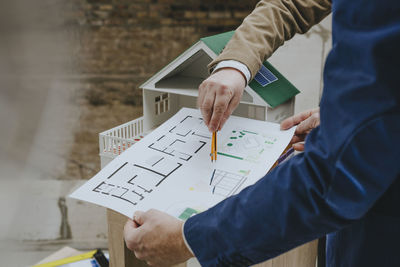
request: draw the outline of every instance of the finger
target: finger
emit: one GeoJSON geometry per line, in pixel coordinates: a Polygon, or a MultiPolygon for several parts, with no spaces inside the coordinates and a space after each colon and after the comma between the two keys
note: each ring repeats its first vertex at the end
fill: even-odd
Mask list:
{"type": "Polygon", "coordinates": [[[134,220],[139,226],[143,224],[145,221],[145,212],[141,211],[136,211],[134,214],[134,220]]]}
{"type": "Polygon", "coordinates": [[[307,135],[305,134],[303,135],[294,135],[290,142],[292,144],[300,142],[303,142],[305,139],[307,135]]]}
{"type": "Polygon", "coordinates": [[[292,146],[294,150],[299,151],[304,151],[304,143],[301,142],[301,143],[292,144],[294,145],[292,146]]]}
{"type": "Polygon", "coordinates": [[[206,92],[204,97],[200,105],[200,110],[202,114],[205,124],[208,126],[210,122],[213,111],[213,109],[215,98],[215,90],[211,88],[208,88],[207,92],[206,92]]]}
{"type": "Polygon", "coordinates": [[[200,107],[202,103],[206,92],[206,87],[205,89],[206,85],[205,86],[206,82],[207,81],[203,81],[200,85],[198,91],[199,91],[198,96],[197,102],[197,106],[200,107]]]}
{"type": "Polygon", "coordinates": [[[127,227],[135,229],[139,227],[141,225],[137,224],[137,222],[131,219],[128,219],[126,223],[126,227],[127,227]]]}
{"type": "Polygon", "coordinates": [[[288,129],[300,123],[305,120],[312,115],[314,110],[307,110],[309,111],[305,111],[290,117],[281,122],[281,129],[284,130],[288,129]]]}
{"type": "Polygon", "coordinates": [[[138,251],[133,251],[136,258],[140,260],[145,260],[144,255],[144,254],[138,251]]]}
{"type": "Polygon", "coordinates": [[[123,234],[124,232],[124,238],[127,248],[133,251],[138,248],[139,242],[137,228],[133,226],[133,221],[129,219],[125,224],[123,234]]]}
{"type": "Polygon", "coordinates": [[[207,80],[206,80],[202,82],[199,87],[199,93],[197,101],[197,106],[201,111],[201,107],[205,97],[207,90],[207,80]]]}
{"type": "Polygon", "coordinates": [[[212,132],[217,130],[224,114],[226,111],[228,107],[228,105],[232,97],[232,93],[228,88],[223,86],[224,87],[220,87],[216,96],[212,113],[212,116],[209,124],[209,128],[212,132]]]}
{"type": "Polygon", "coordinates": [[[233,112],[234,110],[238,105],[240,101],[241,97],[241,95],[237,95],[235,94],[233,98],[231,100],[226,111],[223,116],[219,126],[218,129],[220,131],[230,116],[233,112]]]}
{"type": "Polygon", "coordinates": [[[310,131],[318,126],[320,121],[319,117],[319,113],[315,113],[300,123],[297,127],[295,133],[296,135],[309,133],[310,131]]]}

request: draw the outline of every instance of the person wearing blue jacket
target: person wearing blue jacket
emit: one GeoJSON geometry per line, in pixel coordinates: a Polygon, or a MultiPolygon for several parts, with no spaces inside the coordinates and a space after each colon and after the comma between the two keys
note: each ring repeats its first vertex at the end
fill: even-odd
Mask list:
{"type": "MultiPolygon", "coordinates": [[[[320,125],[310,131],[298,132],[294,140],[298,141],[306,134],[304,152],[279,165],[255,184],[246,188],[236,195],[228,198],[208,210],[190,218],[184,223],[164,213],[154,210],[135,213],[134,219],[127,222],[124,233],[127,247],[135,252],[136,257],[156,266],[165,266],[184,261],[194,255],[203,266],[247,266],[270,259],[295,247],[326,235],[326,266],[338,267],[400,266],[400,0],[363,0],[332,0],[332,7],[329,1],[317,0],[265,0],[260,2],[252,14],[247,17],[214,65],[214,72],[200,87],[199,105],[210,130],[220,129],[235,107],[242,88],[254,76],[262,61],[280,45],[296,33],[307,31],[313,22],[317,23],[332,10],[332,27],[333,45],[324,69],[324,89],[319,111],[320,125]],[[246,49],[246,57],[241,55],[240,48],[246,49]]],[[[285,122],[284,128],[299,123],[305,124],[313,117],[315,125],[316,116],[296,116],[285,122]]]]}

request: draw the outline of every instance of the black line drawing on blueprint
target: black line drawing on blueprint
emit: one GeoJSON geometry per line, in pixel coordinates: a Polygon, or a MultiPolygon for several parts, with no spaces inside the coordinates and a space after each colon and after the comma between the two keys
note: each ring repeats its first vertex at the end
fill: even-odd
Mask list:
{"type": "Polygon", "coordinates": [[[190,160],[194,154],[198,153],[200,150],[206,143],[205,141],[197,140],[185,140],[177,139],[168,135],[163,135],[155,142],[149,145],[148,148],[155,150],[186,161],[190,160]]]}
{"type": "Polygon", "coordinates": [[[185,123],[186,120],[186,122],[190,121],[189,124],[193,124],[193,122],[191,120],[192,116],[187,116],[182,120],[181,120],[179,124],[175,126],[172,127],[169,131],[170,133],[174,133],[180,136],[185,137],[191,132],[191,127],[189,127],[193,125],[186,125],[189,123],[185,123]]]}
{"type": "Polygon", "coordinates": [[[165,134],[159,138],[147,147],[170,156],[176,157],[182,160],[188,161],[205,146],[206,142],[204,139],[210,139],[211,135],[208,131],[208,129],[204,123],[203,119],[191,116],[187,116],[178,123],[178,124],[174,126],[165,134]]]}
{"type": "Polygon", "coordinates": [[[211,135],[208,130],[207,126],[204,123],[203,119],[201,118],[194,117],[190,116],[186,116],[183,120],[181,120],[179,124],[172,127],[169,131],[169,133],[172,133],[182,137],[188,137],[191,132],[191,136],[192,135],[207,139],[211,139],[211,135]]]}
{"type": "Polygon", "coordinates": [[[224,197],[228,197],[236,193],[236,192],[245,181],[247,177],[242,175],[236,174],[221,170],[217,169],[214,169],[214,170],[211,177],[210,184],[212,187],[212,193],[216,195],[219,195],[224,197]]]}
{"type": "Polygon", "coordinates": [[[151,193],[166,179],[173,173],[182,166],[182,164],[160,156],[153,156],[148,159],[142,164],[131,164],[126,162],[114,171],[106,180],[99,183],[92,191],[98,193],[119,199],[128,202],[133,205],[137,205],[139,201],[142,201],[147,195],[151,193]]]}

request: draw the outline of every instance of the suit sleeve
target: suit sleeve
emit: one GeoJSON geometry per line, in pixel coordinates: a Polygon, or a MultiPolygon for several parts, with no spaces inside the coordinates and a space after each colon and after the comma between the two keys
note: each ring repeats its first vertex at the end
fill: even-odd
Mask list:
{"type": "Polygon", "coordinates": [[[395,161],[400,158],[400,146],[397,139],[400,134],[400,111],[372,119],[361,126],[350,136],[337,137],[341,147],[338,156],[326,150],[326,145],[321,137],[321,129],[317,128],[308,136],[305,153],[298,155],[276,168],[254,185],[246,188],[239,194],[229,198],[210,209],[189,219],[184,226],[184,234],[189,244],[202,266],[247,266],[272,258],[297,246],[339,229],[362,217],[395,180],[399,174],[399,168],[395,161]]]}
{"type": "Polygon", "coordinates": [[[291,39],[296,33],[304,33],[314,25],[318,23],[330,13],[331,9],[331,2],[327,0],[262,0],[257,5],[253,12],[248,16],[238,28],[231,40],[227,45],[224,50],[209,66],[210,69],[214,68],[219,62],[226,60],[235,60],[240,62],[247,66],[251,73],[252,79],[258,71],[263,61],[272,55],[273,52],[287,40],[291,39]]]}

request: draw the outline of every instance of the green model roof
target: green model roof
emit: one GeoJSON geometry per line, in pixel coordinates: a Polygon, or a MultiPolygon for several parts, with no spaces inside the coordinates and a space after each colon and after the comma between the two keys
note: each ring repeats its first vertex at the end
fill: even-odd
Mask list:
{"type": "Polygon", "coordinates": [[[234,35],[234,31],[230,31],[228,32],[227,32],[211,36],[202,38],[200,40],[206,44],[212,51],[218,55],[220,54],[228,42],[232,37],[234,35]]]}
{"type": "MultiPolygon", "coordinates": [[[[296,87],[292,84],[276,69],[268,62],[266,61],[262,64],[271,71],[278,79],[278,80],[268,84],[264,87],[254,80],[249,83],[249,87],[251,88],[263,99],[272,107],[275,107],[285,102],[300,92],[296,87]]],[[[205,43],[212,51],[218,55],[220,54],[228,42],[232,37],[235,31],[231,31],[212,36],[201,38],[201,41],[205,43]]]]}

